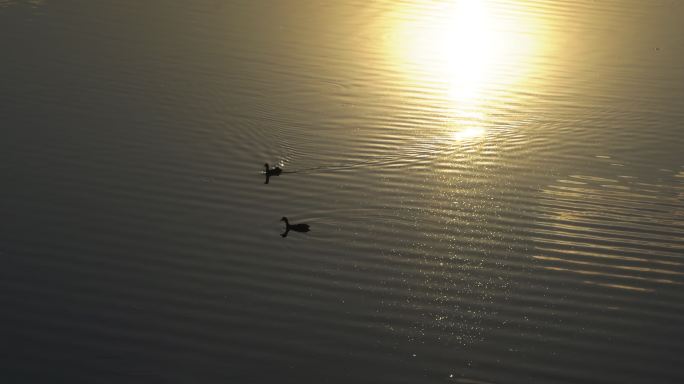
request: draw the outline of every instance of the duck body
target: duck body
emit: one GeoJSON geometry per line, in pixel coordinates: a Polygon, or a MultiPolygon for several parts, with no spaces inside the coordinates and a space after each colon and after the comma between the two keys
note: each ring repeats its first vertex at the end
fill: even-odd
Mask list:
{"type": "Polygon", "coordinates": [[[276,166],[277,167],[269,168],[269,163],[265,163],[264,165],[265,169],[264,173],[268,176],[277,176],[281,174],[282,173],[282,169],[281,168],[276,166]]]}
{"type": "Polygon", "coordinates": [[[310,228],[308,224],[303,223],[295,224],[290,224],[287,218],[288,217],[282,217],[280,221],[284,221],[286,225],[286,232],[290,231],[291,230],[297,232],[309,232],[310,228]]]}
{"type": "Polygon", "coordinates": [[[294,224],[290,226],[290,228],[291,230],[301,232],[306,232],[310,231],[310,229],[308,224],[294,224]]]}

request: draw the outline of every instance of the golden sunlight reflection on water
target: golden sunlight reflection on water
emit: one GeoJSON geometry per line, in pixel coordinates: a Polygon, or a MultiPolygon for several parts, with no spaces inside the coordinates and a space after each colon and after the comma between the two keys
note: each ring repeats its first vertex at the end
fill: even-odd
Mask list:
{"type": "Polygon", "coordinates": [[[488,100],[492,99],[495,91],[510,94],[509,89],[525,84],[525,79],[534,69],[534,58],[541,54],[543,44],[541,23],[528,12],[502,12],[494,1],[478,0],[451,0],[438,2],[425,2],[409,4],[390,17],[393,33],[388,48],[389,55],[399,70],[413,86],[418,86],[432,93],[432,98],[447,118],[447,127],[444,137],[460,141],[485,137],[488,112],[488,100]]]}

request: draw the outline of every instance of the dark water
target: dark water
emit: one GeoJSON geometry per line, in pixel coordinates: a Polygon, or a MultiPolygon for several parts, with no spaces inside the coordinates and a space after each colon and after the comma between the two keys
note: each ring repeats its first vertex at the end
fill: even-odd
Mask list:
{"type": "Polygon", "coordinates": [[[6,383],[421,383],[444,382],[469,383],[675,383],[684,381],[684,3],[677,1],[327,1],[5,1],[0,1],[0,173],[3,188],[0,197],[0,375],[6,383]],[[311,225],[311,232],[280,237],[282,216],[311,225]],[[263,162],[281,166],[286,172],[264,184],[263,162]]]}

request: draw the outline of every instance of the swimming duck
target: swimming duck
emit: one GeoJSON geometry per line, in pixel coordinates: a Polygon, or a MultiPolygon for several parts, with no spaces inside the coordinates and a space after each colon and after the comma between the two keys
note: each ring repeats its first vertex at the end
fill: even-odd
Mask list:
{"type": "Polygon", "coordinates": [[[281,236],[285,238],[290,230],[297,232],[309,232],[310,228],[308,224],[303,223],[295,224],[290,224],[287,218],[288,217],[282,217],[280,221],[284,221],[286,225],[285,231],[281,236]]]}
{"type": "Polygon", "coordinates": [[[281,168],[276,166],[272,168],[269,168],[269,164],[267,163],[264,164],[265,169],[264,173],[268,176],[277,176],[281,174],[282,173],[282,169],[281,168]]]}

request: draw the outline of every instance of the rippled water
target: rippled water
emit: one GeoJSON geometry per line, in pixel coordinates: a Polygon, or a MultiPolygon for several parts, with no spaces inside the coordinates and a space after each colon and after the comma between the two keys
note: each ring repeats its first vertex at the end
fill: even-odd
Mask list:
{"type": "Polygon", "coordinates": [[[684,349],[684,126],[684,3],[676,1],[279,1],[121,1],[113,2],[0,0],[1,115],[0,288],[3,382],[98,383],[355,382],[381,383],[682,382],[684,349]],[[282,236],[282,216],[311,225],[311,232],[282,236]],[[263,162],[284,168],[264,185],[263,162]]]}

